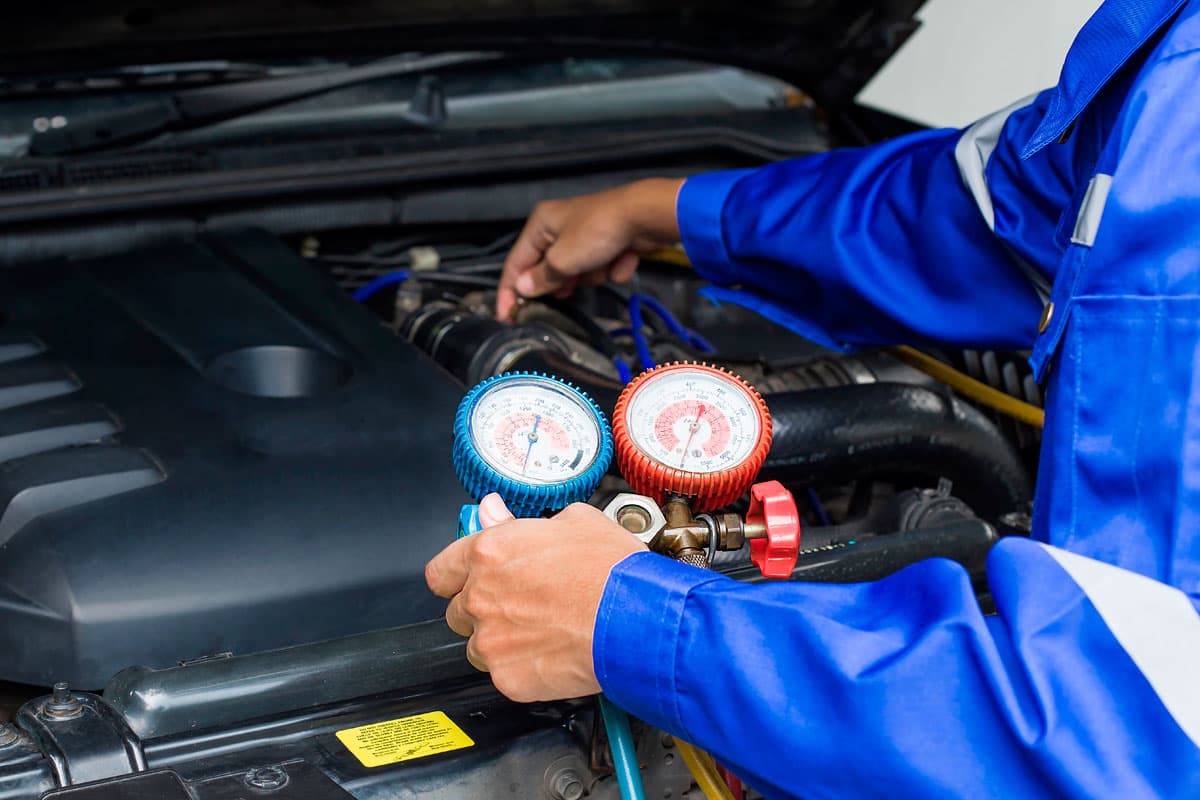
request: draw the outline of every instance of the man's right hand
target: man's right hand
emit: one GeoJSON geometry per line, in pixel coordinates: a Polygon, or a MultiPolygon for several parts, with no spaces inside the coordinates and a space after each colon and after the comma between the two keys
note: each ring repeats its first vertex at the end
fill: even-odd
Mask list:
{"type": "Polygon", "coordinates": [[[535,297],[551,293],[565,297],[579,284],[598,285],[607,281],[628,282],[636,270],[639,256],[678,241],[679,231],[675,213],[676,198],[683,179],[647,179],[598,193],[565,199],[543,201],[536,206],[505,262],[497,297],[497,317],[505,321],[512,317],[519,297],[535,297]]]}

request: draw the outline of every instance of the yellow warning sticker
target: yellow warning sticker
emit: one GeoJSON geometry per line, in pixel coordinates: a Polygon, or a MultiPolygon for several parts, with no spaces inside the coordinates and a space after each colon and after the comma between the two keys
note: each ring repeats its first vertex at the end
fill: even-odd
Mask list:
{"type": "Polygon", "coordinates": [[[365,767],[370,768],[416,759],[473,746],[475,742],[442,711],[428,713],[337,731],[336,736],[365,767]]]}

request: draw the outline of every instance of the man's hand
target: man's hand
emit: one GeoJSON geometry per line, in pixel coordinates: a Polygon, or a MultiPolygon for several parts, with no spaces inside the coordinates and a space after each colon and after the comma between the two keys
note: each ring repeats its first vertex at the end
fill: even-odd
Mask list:
{"type": "Polygon", "coordinates": [[[451,599],[446,615],[448,626],[467,638],[467,657],[479,669],[490,673],[497,690],[517,702],[530,702],[586,696],[601,691],[593,669],[592,642],[596,614],[610,570],[623,558],[646,547],[592,506],[575,503],[551,519],[514,519],[497,494],[484,498],[479,512],[485,531],[456,541],[428,563],[425,572],[428,585],[436,595],[451,599]]]}
{"type": "Polygon", "coordinates": [[[683,181],[679,179],[648,179],[594,194],[567,199],[544,201],[536,206],[506,260],[500,281],[497,302],[497,318],[509,320],[516,309],[517,297],[534,297],[550,293],[565,297],[580,283],[598,285],[607,281],[628,282],[638,266],[638,255],[678,242],[679,232],[675,214],[676,197],[683,181]]]}

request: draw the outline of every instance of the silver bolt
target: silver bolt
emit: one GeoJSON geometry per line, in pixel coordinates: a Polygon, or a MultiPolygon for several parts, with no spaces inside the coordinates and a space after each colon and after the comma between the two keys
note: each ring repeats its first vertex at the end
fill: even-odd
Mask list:
{"type": "Polygon", "coordinates": [[[253,768],[245,777],[244,782],[252,788],[267,791],[271,791],[281,788],[287,784],[288,780],[287,773],[280,767],[272,767],[253,768]]]}
{"type": "Polygon", "coordinates": [[[42,706],[42,715],[51,720],[63,720],[75,718],[83,713],[83,704],[71,691],[68,684],[63,682],[53,684],[51,699],[42,706]]]}
{"type": "Polygon", "coordinates": [[[20,734],[17,728],[13,725],[4,723],[0,723],[0,748],[7,747],[16,743],[20,738],[20,734]]]}
{"type": "Polygon", "coordinates": [[[584,785],[582,777],[573,769],[567,768],[559,771],[553,776],[550,782],[551,793],[556,800],[580,800],[584,793],[584,785]]]}
{"type": "Polygon", "coordinates": [[[1031,515],[1023,512],[1010,512],[1001,516],[1000,521],[1004,524],[1012,527],[1027,533],[1031,531],[1032,526],[1031,515]]]}

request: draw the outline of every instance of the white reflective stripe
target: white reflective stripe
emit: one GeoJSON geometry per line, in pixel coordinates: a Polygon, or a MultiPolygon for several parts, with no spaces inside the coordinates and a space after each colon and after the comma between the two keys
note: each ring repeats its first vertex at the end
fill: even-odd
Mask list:
{"type": "Polygon", "coordinates": [[[1200,747],[1200,689],[1197,684],[1197,667],[1200,663],[1200,616],[1187,595],[1177,589],[1133,572],[1046,545],[1042,545],[1085,593],[1111,632],[1145,677],[1168,711],[1188,737],[1200,747]]]}
{"type": "Polygon", "coordinates": [[[1072,243],[1089,247],[1093,245],[1099,228],[1111,186],[1113,176],[1104,174],[1097,174],[1091,180],[1080,207],[1071,239],[1072,243]]]}
{"type": "Polygon", "coordinates": [[[964,131],[956,145],[955,156],[960,176],[974,198],[979,209],[990,229],[995,230],[994,209],[991,195],[986,182],[985,169],[997,145],[1004,125],[1013,113],[1031,104],[1038,95],[1034,94],[1022,99],[1003,109],[979,120],[964,131]]]}
{"type": "MultiPolygon", "coordinates": [[[[981,119],[962,133],[955,147],[955,157],[960,176],[975,202],[989,229],[995,232],[995,214],[992,196],[986,180],[986,168],[997,146],[1004,126],[1012,114],[1032,104],[1037,94],[1019,100],[1006,108],[981,119]]],[[[1051,289],[1049,282],[1014,250],[1008,248],[1009,254],[1029,281],[1043,303],[1048,301],[1051,289]]]]}

